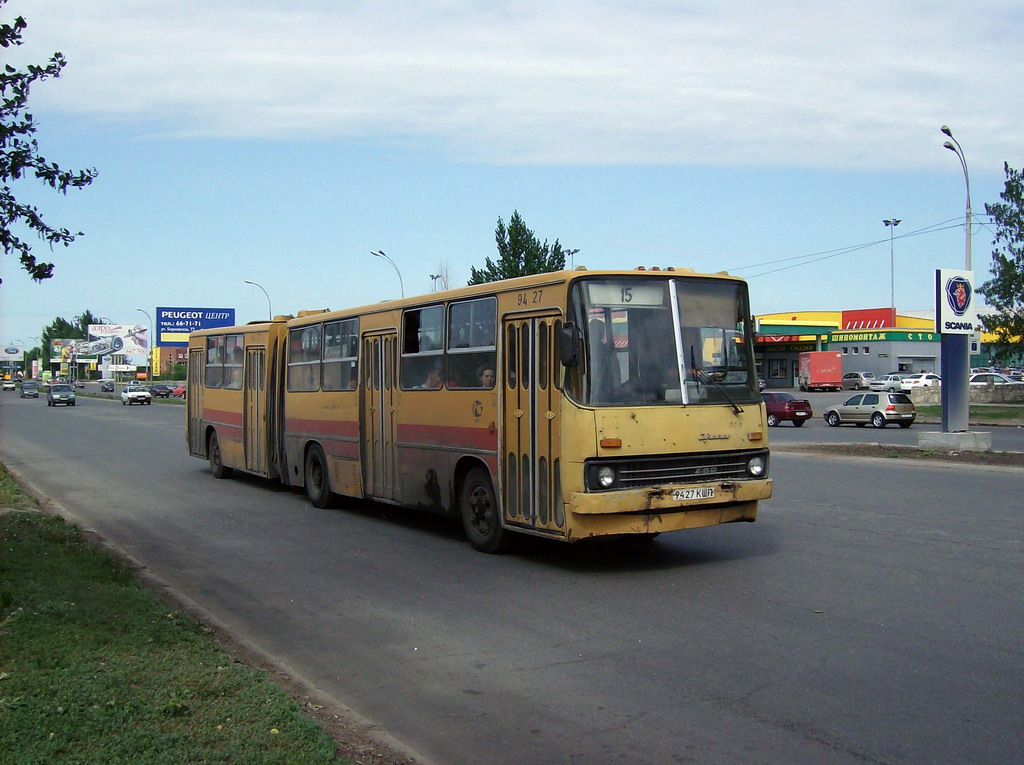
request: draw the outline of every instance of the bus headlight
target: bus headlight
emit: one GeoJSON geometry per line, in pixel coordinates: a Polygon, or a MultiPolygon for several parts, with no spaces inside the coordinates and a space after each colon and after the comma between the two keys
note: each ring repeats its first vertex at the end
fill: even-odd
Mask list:
{"type": "Polygon", "coordinates": [[[765,471],[765,459],[761,456],[755,456],[750,458],[747,464],[747,472],[753,477],[761,477],[765,471]]]}
{"type": "Polygon", "coordinates": [[[607,489],[612,487],[616,480],[615,470],[609,466],[601,466],[596,473],[597,486],[602,489],[607,489]]]}

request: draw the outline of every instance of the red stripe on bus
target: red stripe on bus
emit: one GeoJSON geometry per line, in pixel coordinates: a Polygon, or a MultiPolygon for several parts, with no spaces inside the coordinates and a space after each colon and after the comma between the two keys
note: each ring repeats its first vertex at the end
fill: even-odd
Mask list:
{"type": "Polygon", "coordinates": [[[497,430],[492,431],[485,427],[467,427],[399,424],[397,430],[398,440],[407,443],[437,444],[447,446],[459,446],[487,450],[496,450],[498,445],[497,430]]]}
{"type": "Polygon", "coordinates": [[[355,421],[322,420],[291,418],[287,418],[285,422],[286,434],[298,433],[327,436],[359,438],[359,423],[355,421]]]}
{"type": "Polygon", "coordinates": [[[206,420],[218,423],[222,423],[232,425],[239,427],[243,426],[243,417],[241,412],[236,412],[207,408],[203,408],[203,416],[206,420]]]}

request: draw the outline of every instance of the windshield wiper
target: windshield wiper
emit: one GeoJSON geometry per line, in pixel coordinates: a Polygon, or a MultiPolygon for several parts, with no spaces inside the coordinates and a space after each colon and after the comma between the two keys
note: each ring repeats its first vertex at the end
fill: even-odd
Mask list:
{"type": "Polygon", "coordinates": [[[744,411],[732,398],[724,387],[710,376],[701,368],[697,367],[695,361],[695,353],[692,345],[690,350],[691,364],[691,368],[696,379],[700,382],[713,386],[719,391],[732,407],[735,415],[739,415],[744,411]]]}

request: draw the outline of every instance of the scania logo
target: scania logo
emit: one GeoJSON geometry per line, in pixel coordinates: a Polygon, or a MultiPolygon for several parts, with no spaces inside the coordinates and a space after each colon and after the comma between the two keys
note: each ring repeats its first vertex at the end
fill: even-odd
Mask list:
{"type": "Polygon", "coordinates": [[[954,276],[948,280],[945,286],[945,293],[948,305],[957,316],[963,316],[969,308],[972,295],[972,289],[970,284],[963,276],[954,276]]]}

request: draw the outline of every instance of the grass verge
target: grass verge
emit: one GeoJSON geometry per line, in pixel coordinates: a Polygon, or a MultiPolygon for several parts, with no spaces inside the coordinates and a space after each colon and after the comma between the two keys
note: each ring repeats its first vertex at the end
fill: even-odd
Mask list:
{"type": "Polygon", "coordinates": [[[55,517],[29,510],[34,504],[0,464],[0,507],[19,508],[0,514],[0,743],[0,764],[75,763],[80,765],[130,763],[339,763],[334,740],[265,672],[237,662],[212,636],[212,631],[191,617],[168,606],[137,584],[133,572],[110,554],[91,545],[76,528],[55,517]]]}
{"type": "MultiPolygon", "coordinates": [[[[1002,407],[997,405],[980,406],[969,406],[969,419],[972,423],[976,421],[993,422],[1008,422],[1024,420],[1024,410],[1019,406],[1002,407]]],[[[941,418],[942,412],[942,407],[937,405],[916,406],[918,417],[941,418]]]]}

